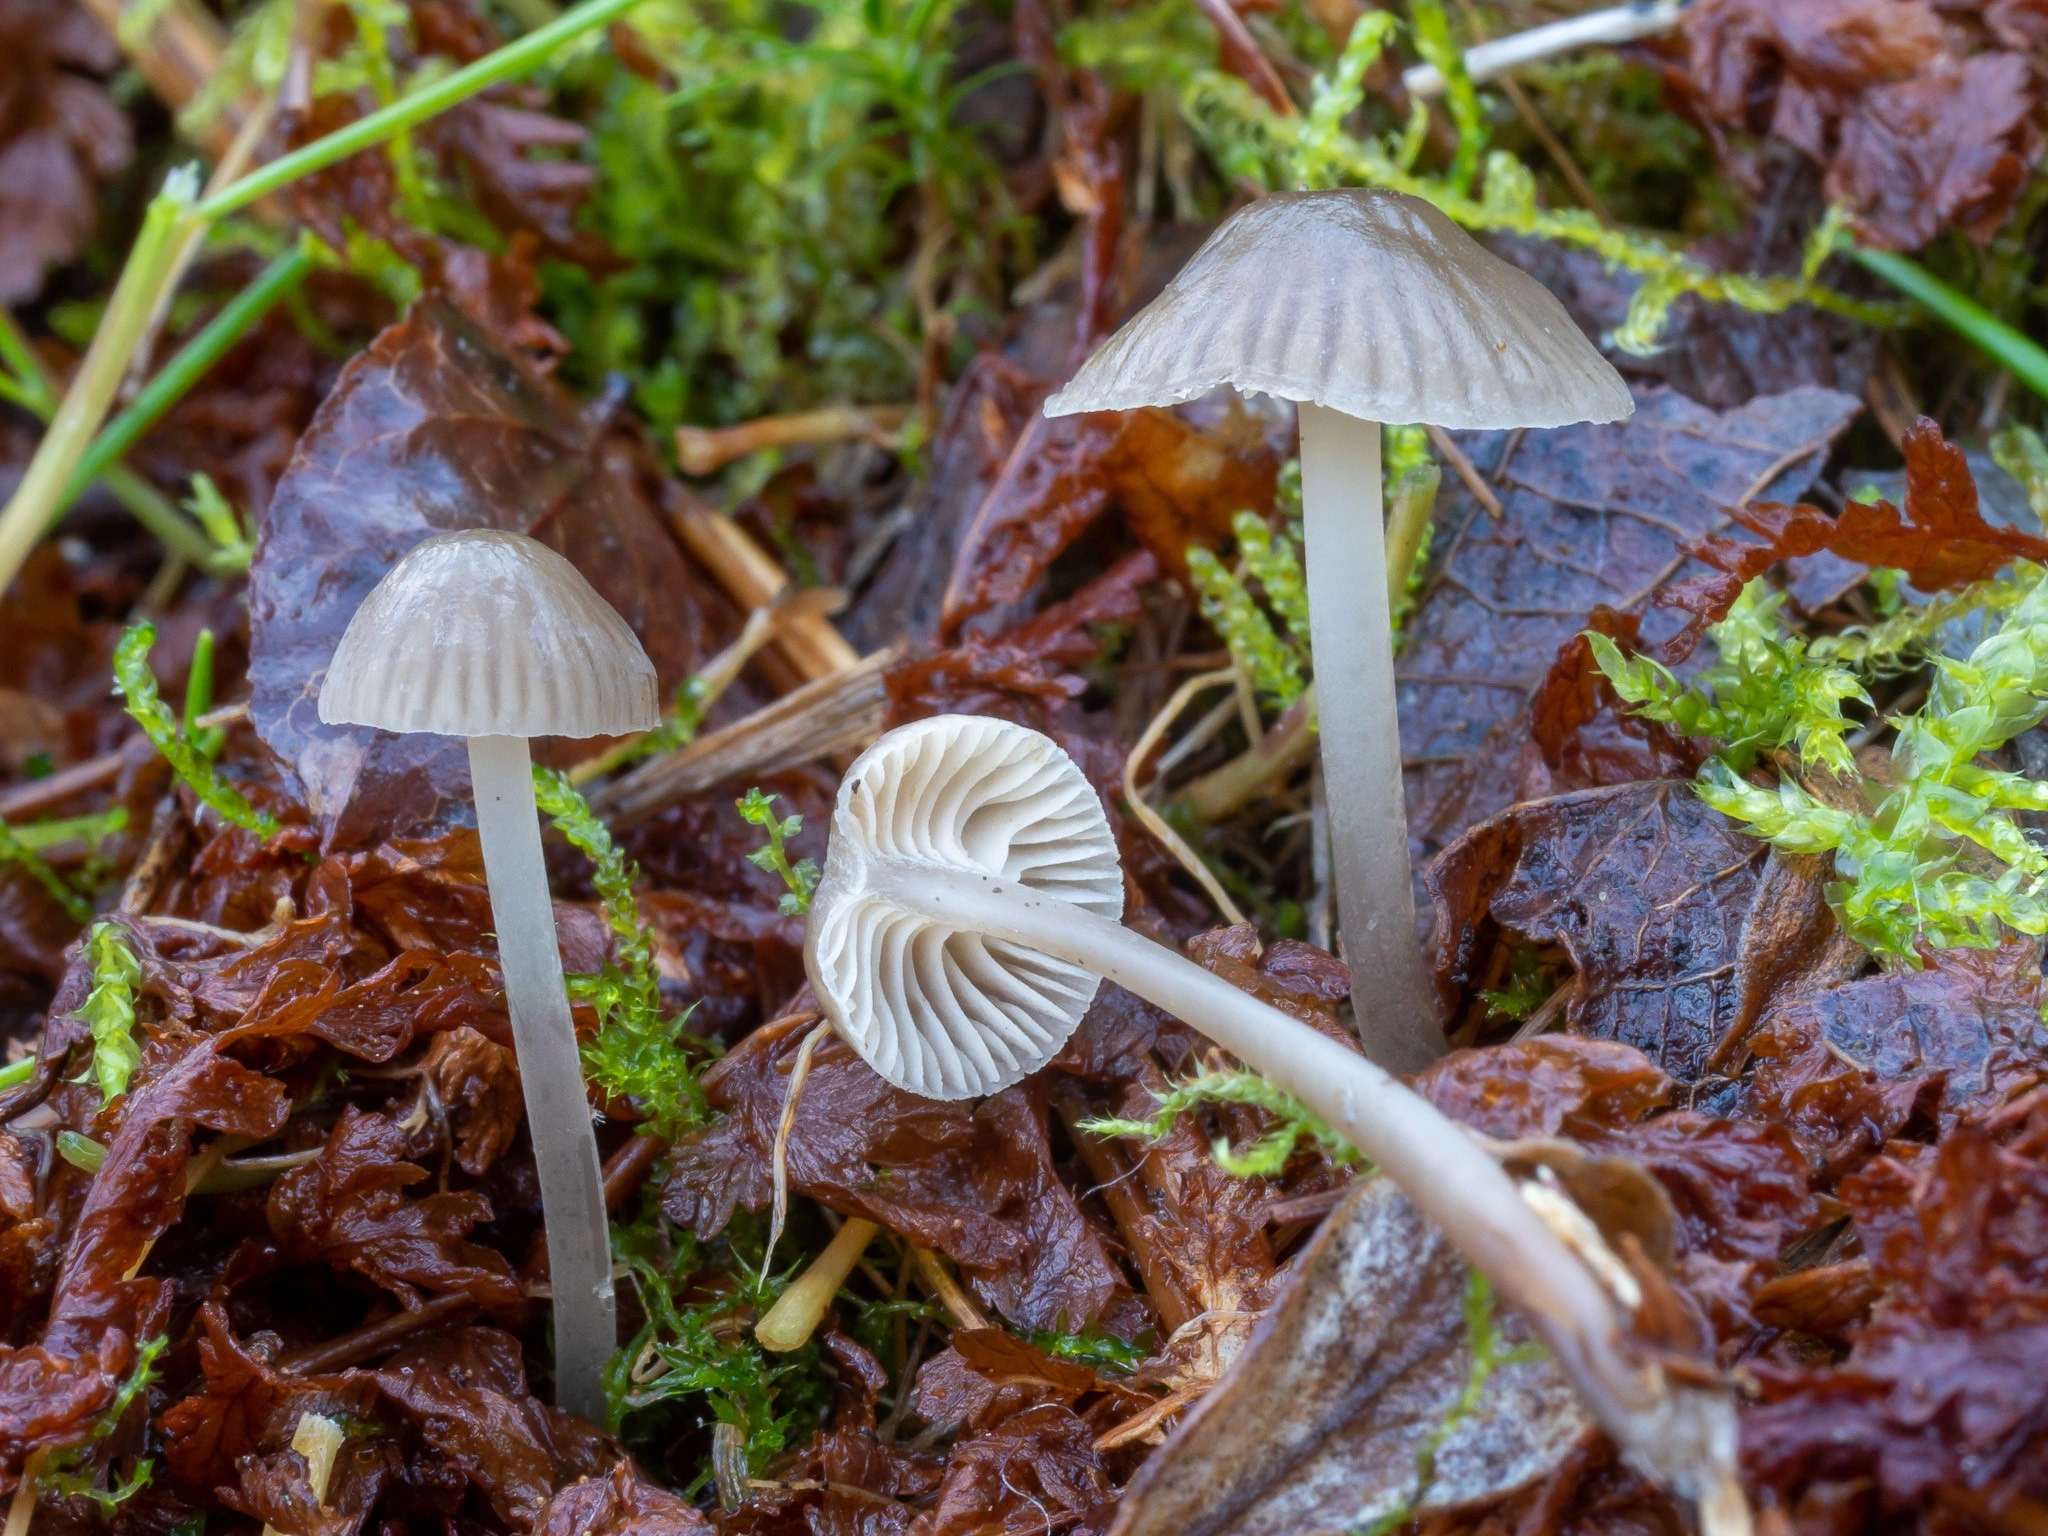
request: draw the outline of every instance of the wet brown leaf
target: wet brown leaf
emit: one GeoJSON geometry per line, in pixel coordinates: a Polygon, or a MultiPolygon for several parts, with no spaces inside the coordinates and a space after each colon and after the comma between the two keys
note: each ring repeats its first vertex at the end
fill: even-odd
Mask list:
{"type": "Polygon", "coordinates": [[[1735,522],[1764,540],[1763,544],[1712,535],[1699,541],[1689,551],[1713,568],[1713,573],[1679,581],[1658,595],[1657,603],[1689,614],[1688,625],[1659,649],[1666,659],[1679,660],[1690,654],[1707,626],[1725,616],[1744,586],[1782,560],[1825,552],[1862,565],[1902,569],[1911,585],[1930,592],[1988,578],[2015,559],[2048,560],[2048,540],[2019,528],[1989,524],[1980,513],[1977,487],[1962,449],[1944,439],[1937,423],[1923,416],[1901,443],[1906,460],[1905,504],[1848,502],[1838,519],[1813,506],[1766,503],[1731,509],[1735,522]]]}
{"type": "Polygon", "coordinates": [[[1987,240],[2013,208],[2038,144],[2036,83],[2024,54],[1973,49],[1965,28],[1943,26],[1944,8],[1922,0],[1806,0],[1778,6],[1761,0],[1706,0],[1686,17],[1687,68],[1681,79],[1705,116],[1730,130],[1772,133],[1826,168],[1825,196],[1852,209],[1872,239],[1895,248],[1917,249],[1951,226],[1987,240]]]}
{"type": "Polygon", "coordinates": [[[407,1343],[374,1377],[385,1398],[483,1494],[499,1517],[522,1530],[530,1528],[558,1489],[579,1479],[599,1476],[621,1458],[616,1446],[574,1416],[541,1404],[528,1392],[520,1346],[512,1336],[494,1328],[471,1327],[407,1343]]]}
{"type": "Polygon", "coordinates": [[[933,1506],[911,1523],[909,1536],[980,1536],[985,1533],[1020,1536],[1106,1513],[1116,1495],[1088,1423],[1066,1408],[1049,1403],[1023,1410],[986,1433],[957,1444],[950,1456],[933,1506]]]}
{"type": "Polygon", "coordinates": [[[446,1111],[455,1140],[456,1163],[473,1176],[479,1176],[511,1146],[522,1124],[524,1107],[516,1059],[508,1049],[465,1026],[435,1037],[421,1066],[446,1111]]]}
{"type": "Polygon", "coordinates": [[[81,254],[99,226],[99,184],[125,168],[134,150],[130,122],[92,76],[110,73],[121,63],[120,51],[83,8],[56,0],[9,0],[0,7],[0,43],[9,65],[0,78],[0,305],[12,306],[37,297],[48,270],[81,254]]]}
{"type": "Polygon", "coordinates": [[[237,1465],[238,1486],[219,1489],[222,1502],[286,1536],[355,1536],[362,1524],[362,1517],[324,1506],[312,1488],[306,1458],[290,1448],[267,1456],[245,1455],[237,1465]]]}
{"type": "Polygon", "coordinates": [[[709,1521],[693,1506],[669,1492],[638,1477],[630,1461],[621,1460],[605,1477],[585,1479],[563,1488],[544,1505],[534,1519],[533,1536],[709,1536],[713,1529],[709,1521]]]}
{"type": "Polygon", "coordinates": [[[479,1191],[441,1192],[409,1200],[403,1191],[429,1178],[427,1170],[406,1159],[411,1135],[390,1119],[351,1108],[345,1109],[317,1159],[280,1175],[268,1196],[269,1231],[289,1264],[325,1263],[355,1272],[388,1290],[410,1310],[420,1305],[419,1291],[467,1294],[496,1315],[515,1318],[524,1312],[524,1297],[502,1252],[466,1240],[474,1227],[491,1219],[490,1201],[479,1191]]]}
{"type": "Polygon", "coordinates": [[[1744,929],[1761,879],[1767,848],[1697,798],[1685,781],[1657,780],[1565,795],[1516,807],[1466,833],[1426,875],[1438,911],[1438,988],[1453,999],[1468,976],[1469,952],[1458,947],[1478,930],[1481,915],[1525,940],[1563,945],[1579,978],[1563,1019],[1573,1032],[1633,1045],[1679,1082],[1696,1082],[1742,1016],[1744,929]]]}
{"type": "MultiPolygon", "coordinates": [[[[1635,613],[1684,565],[1686,545],[1727,525],[1730,504],[1764,494],[1796,495],[1819,474],[1831,442],[1859,410],[1853,399],[1830,390],[1804,387],[1718,413],[1665,390],[1639,391],[1637,414],[1624,424],[1524,434],[1499,475],[1506,436],[1467,434],[1461,441],[1481,472],[1494,475],[1507,518],[1498,524],[1451,478],[1445,479],[1439,521],[1451,538],[1411,625],[1397,665],[1410,832],[1417,871],[1461,832],[1526,796],[1523,766],[1530,704],[1560,648],[1585,627],[1595,607],[1635,613]]],[[[1661,612],[1645,619],[1653,642],[1676,626],[1661,612]]]]}
{"type": "Polygon", "coordinates": [[[678,683],[711,649],[726,606],[688,566],[658,519],[636,450],[445,303],[426,301],[353,360],[309,428],[265,521],[250,584],[252,717],[268,746],[297,771],[310,807],[330,840],[392,835],[440,819],[468,790],[460,743],[320,725],[315,714],[318,684],[341,631],[364,595],[403,551],[433,533],[481,525],[534,533],[569,557],[637,631],[667,687],[678,683]]]}
{"type": "Polygon", "coordinates": [[[236,1337],[226,1311],[217,1301],[201,1307],[198,1353],[205,1391],[179,1400],[159,1417],[166,1438],[166,1458],[174,1478],[189,1490],[206,1490],[235,1477],[239,1461],[254,1454],[278,1452],[288,1447],[302,1412],[365,1417],[375,1405],[375,1388],[367,1377],[353,1373],[331,1376],[287,1376],[254,1347],[236,1337]]]}
{"type": "Polygon", "coordinates": [[[1752,1475],[1790,1503],[1833,1484],[1872,1479],[1889,1510],[1988,1509],[2042,1495],[2048,1431],[2048,1171],[2042,1157],[2048,1125],[2038,1110],[2010,1146],[1973,1127],[1959,1130],[1915,1163],[1881,1157],[1842,1185],[1876,1283],[1883,1293],[1868,1322],[1850,1330],[1851,1353],[1841,1364],[1809,1369],[1758,1361],[1763,1401],[1743,1414],[1743,1458],[1752,1475]]]}
{"type": "Polygon", "coordinates": [[[1262,432],[1241,412],[1218,431],[1205,431],[1171,412],[1146,407],[1140,411],[1033,419],[1018,439],[1004,470],[975,513],[956,556],[940,627],[944,637],[958,637],[968,622],[990,614],[1000,623],[1033,593],[1050,564],[1082,531],[1116,504],[1121,506],[1130,527],[1168,571],[1184,575],[1187,544],[1225,539],[1235,511],[1270,507],[1278,462],[1262,432]]]}
{"type": "MultiPolygon", "coordinates": [[[[1419,1495],[1422,1510],[1435,1512],[1501,1496],[1546,1475],[1592,1427],[1563,1374],[1548,1357],[1495,1370],[1477,1407],[1439,1447],[1434,1480],[1418,1491],[1416,1457],[1466,1384],[1469,1364],[1464,1311],[1465,1267],[1439,1233],[1419,1216],[1388,1180],[1363,1180],[1324,1224],[1231,1374],[1199,1403],[1134,1479],[1118,1512],[1114,1536],[1202,1536],[1358,1528],[1419,1495]]],[[[1525,1336],[1517,1319],[1502,1317],[1509,1337],[1525,1336]]]]}
{"type": "MultiPolygon", "coordinates": [[[[976,1105],[921,1100],[888,1085],[834,1035],[819,1045],[787,1148],[790,1189],[849,1215],[865,1216],[954,1259],[977,1296],[1022,1327],[1073,1330],[1092,1325],[1130,1336],[1146,1325],[1148,1311],[1126,1284],[1105,1239],[1083,1212],[1053,1167],[1043,1112],[1025,1088],[1014,1088],[976,1105]]],[[[706,1237],[721,1231],[737,1206],[759,1210],[770,1200],[770,1154],[795,1053],[813,1021],[799,1014],[794,1022],[759,1028],[704,1075],[705,1091],[726,1118],[675,1151],[662,1202],[670,1218],[706,1237]]]]}
{"type": "MultiPolygon", "coordinates": [[[[2041,1018],[2042,979],[2035,944],[2020,940],[1993,950],[1930,951],[1923,969],[1879,972],[1790,1001],[1767,1017],[1761,1028],[1773,1034],[1773,1055],[1782,1056],[1795,1041],[1818,1040],[1838,1071],[1860,1072],[1888,1087],[1921,1084],[1937,1088],[1945,1113],[1980,1120],[2048,1077],[2048,1031],[2041,1018]]],[[[1821,1122],[1838,1135],[1858,1124],[1839,1104],[1821,1122]]],[[[1760,1068],[1757,1087],[1781,1101],[1786,1089],[1760,1068]]]]}

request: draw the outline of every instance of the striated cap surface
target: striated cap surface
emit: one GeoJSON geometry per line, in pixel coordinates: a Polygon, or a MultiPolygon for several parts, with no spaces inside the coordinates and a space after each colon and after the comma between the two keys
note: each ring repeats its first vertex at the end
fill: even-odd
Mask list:
{"type": "Polygon", "coordinates": [[[1534,278],[1489,253],[1432,204],[1406,194],[1364,189],[1274,193],[1250,205],[1219,227],[1156,300],[1113,335],[1045,405],[1046,415],[1179,403],[1229,383],[1240,391],[1323,405],[1358,419],[1472,429],[1556,426],[1623,419],[1635,408],[1627,387],[1554,297],[1534,278]]]}
{"type": "Polygon", "coordinates": [[[348,624],[328,669],[319,700],[319,717],[326,724],[359,724],[401,733],[589,737],[652,729],[660,720],[656,671],[630,627],[567,560],[530,536],[477,528],[429,538],[408,551],[369,594],[348,624]]]}
{"type": "Polygon", "coordinates": [[[1123,912],[1123,878],[1116,845],[1095,789],[1068,756],[1046,736],[1019,725],[988,717],[946,715],[898,727],[862,753],[841,783],[824,872],[809,913],[805,953],[807,973],[834,1029],[887,1081],[926,1098],[957,1099],[994,1093],[1024,1078],[1055,1056],[1078,1024],[1099,986],[1094,973],[1022,946],[906,911],[888,896],[891,882],[951,872],[993,876],[1114,920],[1123,912]]]}

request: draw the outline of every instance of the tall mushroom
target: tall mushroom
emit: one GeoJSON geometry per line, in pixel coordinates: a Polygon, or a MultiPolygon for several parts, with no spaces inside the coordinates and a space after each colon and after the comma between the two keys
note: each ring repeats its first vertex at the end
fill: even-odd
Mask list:
{"type": "Polygon", "coordinates": [[[1500,429],[1621,420],[1634,410],[1627,386],[1538,282],[1487,252],[1431,204],[1403,193],[1350,189],[1272,194],[1244,208],[1211,236],[1158,298],[1108,340],[1045,406],[1047,415],[1177,404],[1225,385],[1295,401],[1299,407],[1307,577],[1319,721],[1344,956],[1356,975],[1373,977],[1373,1008],[1353,1006],[1368,1053],[1392,1071],[1416,1070],[1441,1053],[1443,1042],[1415,934],[1382,525],[1380,422],[1421,423],[1459,429],[1500,429]]]}
{"type": "Polygon", "coordinates": [[[539,832],[528,737],[601,737],[654,728],[660,719],[656,672],[630,628],[565,558],[526,535],[483,529],[436,536],[416,545],[391,569],[353,615],[329,666],[318,703],[322,722],[466,737],[484,862],[542,1200],[552,1287],[557,1403],[603,1423],[602,1366],[617,1346],[608,1231],[598,1155],[560,958],[539,832]]]}
{"type": "Polygon", "coordinates": [[[948,1100],[995,1092],[1042,1066],[1066,1042],[1104,976],[1174,1014],[1297,1097],[1365,1152],[1538,1329],[1594,1412],[1638,1463],[1700,1498],[1719,1532],[1740,1529],[1743,1505],[1732,1475],[1734,1415],[1725,1395],[1686,1387],[1627,1346],[1621,1310],[1591,1269],[1537,1213],[1494,1159],[1425,1099],[1360,1055],[1120,924],[1123,882],[1114,841],[1094,787],[1051,740],[1022,726],[984,717],[942,716],[892,730],[857,760],[840,787],[825,866],[808,918],[805,965],[827,1020],[880,1075],[908,1091],[948,1100]]]}

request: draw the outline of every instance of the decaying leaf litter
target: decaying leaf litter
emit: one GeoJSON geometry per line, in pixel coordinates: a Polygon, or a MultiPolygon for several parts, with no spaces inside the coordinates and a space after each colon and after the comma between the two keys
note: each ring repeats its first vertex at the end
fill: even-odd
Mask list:
{"type": "Polygon", "coordinates": [[[1124,871],[1124,921],[1330,1040],[1351,1043],[1305,615],[1295,414],[1260,396],[1061,418],[1041,405],[1232,211],[1266,189],[1368,186],[1424,197],[1551,289],[1632,384],[1635,415],[1612,426],[1384,434],[1398,714],[1420,929],[1449,1054],[1413,1080],[1578,1240],[1627,1310],[1630,1359],[1734,1411],[1744,1518],[1774,1530],[2036,1529],[2045,1516],[2042,930],[2048,464],[2034,304],[2041,27],[2026,7],[1696,1],[1667,36],[1561,54],[1473,84],[1461,51],[1559,19],[1532,6],[755,4],[94,6],[10,0],[0,105],[0,391],[15,488],[0,521],[0,987],[10,1039],[0,1149],[0,1486],[18,1531],[1202,1531],[1678,1529],[1694,1503],[1614,1447],[1524,1318],[1328,1126],[1153,1005],[1107,984],[1050,1064],[988,1098],[936,1101],[891,1086],[820,1021],[802,943],[839,776],[887,728],[944,714],[989,714],[1047,734],[1096,788],[1124,871]],[[451,741],[321,725],[321,674],[361,598],[422,538],[473,527],[532,535],[566,556],[639,637],[668,708],[645,740],[536,742],[554,913],[599,1139],[621,1317],[601,1425],[558,1410],[540,1201],[464,758],[451,741]],[[768,1251],[779,1163],[789,1223],[768,1251]]]}

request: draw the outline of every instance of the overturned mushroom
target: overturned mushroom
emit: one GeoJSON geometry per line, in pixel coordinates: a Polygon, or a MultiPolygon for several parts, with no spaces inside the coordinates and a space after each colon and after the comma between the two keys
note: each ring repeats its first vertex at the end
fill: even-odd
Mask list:
{"type": "Polygon", "coordinates": [[[995,1092],[1043,1065],[1065,1042],[1104,976],[1178,1016],[1302,1100],[1365,1152],[1536,1327],[1594,1413],[1639,1464],[1698,1497],[1719,1532],[1741,1529],[1742,1501],[1733,1481],[1734,1418],[1726,1397],[1678,1384],[1652,1359],[1630,1349],[1623,1310],[1471,1135],[1373,1063],[1121,924],[1122,883],[1112,835],[1094,788],[1051,740],[1026,728],[986,717],[944,716],[898,728],[861,755],[840,787],[825,870],[809,915],[805,964],[828,1020],[883,1077],[910,1091],[947,1099],[995,1092]]]}
{"type": "Polygon", "coordinates": [[[562,971],[538,825],[528,737],[594,737],[648,729],[659,723],[656,673],[632,631],[566,559],[528,536],[492,530],[470,530],[427,539],[405,555],[362,602],[337,647],[318,702],[322,722],[467,737],[478,824],[517,1056],[541,1189],[553,1296],[557,1401],[587,1418],[603,1422],[602,1366],[617,1346],[607,1221],[597,1149],[562,971]]]}
{"type": "Polygon", "coordinates": [[[1394,1070],[1416,1070],[1443,1050],[1415,932],[1383,540],[1380,422],[1409,422],[1475,430],[1620,420],[1634,411],[1630,392],[1553,296],[1533,279],[1487,252],[1432,205],[1403,193],[1353,189],[1272,194],[1222,224],[1156,300],[1105,343],[1045,406],[1047,415],[1171,405],[1226,385],[1299,403],[1307,577],[1320,728],[1344,956],[1357,974],[1373,976],[1378,1008],[1357,1008],[1360,1033],[1373,1059],[1394,1070]]]}

